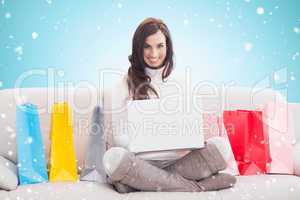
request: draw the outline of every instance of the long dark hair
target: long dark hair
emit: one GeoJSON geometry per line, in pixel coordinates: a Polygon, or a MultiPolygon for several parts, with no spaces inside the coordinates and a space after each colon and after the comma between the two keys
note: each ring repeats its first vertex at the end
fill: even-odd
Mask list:
{"type": "Polygon", "coordinates": [[[143,51],[144,46],[146,38],[160,30],[164,35],[166,39],[167,54],[165,59],[163,63],[164,67],[162,75],[163,82],[171,73],[173,69],[173,46],[170,33],[168,28],[162,20],[153,18],[147,18],[139,25],[134,34],[132,45],[132,54],[128,56],[130,61],[131,65],[128,70],[127,82],[130,96],[131,95],[134,100],[146,99],[150,98],[148,93],[150,89],[158,98],[158,95],[154,88],[150,86],[151,78],[146,74],[145,69],[147,65],[144,60],[143,51]]]}

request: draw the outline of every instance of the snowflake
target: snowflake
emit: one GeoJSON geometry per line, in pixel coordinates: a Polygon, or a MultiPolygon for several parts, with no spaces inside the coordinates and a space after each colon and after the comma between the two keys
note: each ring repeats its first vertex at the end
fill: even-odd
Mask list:
{"type": "Polygon", "coordinates": [[[121,9],[123,6],[120,2],[119,4],[118,2],[117,7],[121,9]]]}
{"type": "Polygon", "coordinates": [[[23,53],[23,47],[21,46],[19,46],[15,48],[15,52],[19,55],[22,55],[23,53]]]}
{"type": "Polygon", "coordinates": [[[260,15],[264,14],[264,8],[260,7],[258,7],[256,11],[258,15],[260,15]]]}
{"type": "Polygon", "coordinates": [[[210,18],[209,20],[212,24],[215,20],[214,18],[210,18]]]}
{"type": "Polygon", "coordinates": [[[28,137],[26,140],[25,144],[32,144],[33,140],[33,138],[32,137],[28,137]]]}
{"type": "Polygon", "coordinates": [[[6,114],[2,113],[1,112],[1,116],[0,114],[1,118],[5,119],[6,118],[6,114]]]}
{"type": "Polygon", "coordinates": [[[253,46],[253,44],[249,42],[246,42],[244,45],[244,50],[248,52],[252,50],[253,46]]]}
{"type": "Polygon", "coordinates": [[[0,82],[0,87],[4,86],[3,85],[3,82],[1,80],[0,82]]]}
{"type": "Polygon", "coordinates": [[[5,14],[5,18],[8,19],[12,18],[11,17],[11,13],[7,12],[5,14]]]}
{"type": "Polygon", "coordinates": [[[293,30],[296,34],[299,34],[300,33],[300,29],[298,27],[294,27],[293,30]]]}
{"type": "Polygon", "coordinates": [[[49,4],[52,4],[52,0],[47,0],[45,1],[49,4]]]}
{"type": "Polygon", "coordinates": [[[249,0],[243,0],[248,3],[251,1],[249,0]]]}
{"type": "Polygon", "coordinates": [[[32,32],[32,39],[34,39],[34,40],[39,36],[38,33],[34,32],[32,32]]]}
{"type": "Polygon", "coordinates": [[[290,80],[294,81],[296,79],[295,76],[291,75],[293,76],[290,76],[290,80]]]}
{"type": "Polygon", "coordinates": [[[292,56],[292,60],[296,60],[296,58],[300,55],[299,52],[297,52],[292,56]]]}
{"type": "Polygon", "coordinates": [[[13,151],[9,150],[8,153],[9,156],[12,156],[13,155],[13,151]]]}

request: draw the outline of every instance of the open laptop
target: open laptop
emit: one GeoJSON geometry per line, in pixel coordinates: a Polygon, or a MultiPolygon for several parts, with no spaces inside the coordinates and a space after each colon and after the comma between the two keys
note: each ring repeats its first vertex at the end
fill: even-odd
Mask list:
{"type": "Polygon", "coordinates": [[[169,99],[168,101],[159,99],[149,99],[145,100],[140,100],[128,101],[127,107],[128,121],[127,131],[130,138],[129,150],[135,153],[166,150],[204,148],[204,136],[201,130],[202,120],[202,115],[198,106],[194,103],[183,103],[184,101],[173,101],[169,99]]]}

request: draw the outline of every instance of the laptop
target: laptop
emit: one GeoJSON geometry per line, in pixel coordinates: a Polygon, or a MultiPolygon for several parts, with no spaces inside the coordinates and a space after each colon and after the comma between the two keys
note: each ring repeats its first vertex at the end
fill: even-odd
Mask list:
{"type": "Polygon", "coordinates": [[[189,149],[195,149],[204,147],[204,135],[201,127],[203,118],[198,105],[194,103],[185,103],[188,101],[178,100],[146,99],[148,100],[132,100],[127,102],[127,133],[130,137],[129,150],[135,153],[170,150],[189,149]]]}

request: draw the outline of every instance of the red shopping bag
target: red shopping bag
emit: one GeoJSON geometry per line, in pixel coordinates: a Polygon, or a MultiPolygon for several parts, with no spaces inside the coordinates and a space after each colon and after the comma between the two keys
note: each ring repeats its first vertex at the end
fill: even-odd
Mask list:
{"type": "Polygon", "coordinates": [[[223,120],[225,128],[227,132],[234,155],[238,165],[239,171],[241,175],[245,175],[262,174],[269,172],[270,165],[271,159],[270,154],[269,141],[267,129],[262,120],[262,111],[240,110],[234,111],[223,111],[223,120]]]}

